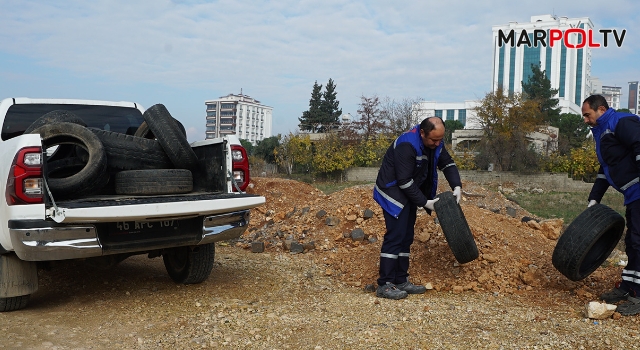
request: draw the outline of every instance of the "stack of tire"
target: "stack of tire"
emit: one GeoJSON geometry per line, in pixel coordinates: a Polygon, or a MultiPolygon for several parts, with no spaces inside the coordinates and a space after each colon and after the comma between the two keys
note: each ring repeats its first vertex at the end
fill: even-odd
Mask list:
{"type": "Polygon", "coordinates": [[[193,181],[192,172],[198,165],[198,159],[187,141],[184,126],[172,117],[164,105],[156,104],[145,111],[143,115],[144,121],[132,135],[114,132],[90,127],[79,117],[68,111],[58,110],[47,113],[34,122],[24,133],[40,133],[44,150],[58,145],[54,153],[48,158],[45,167],[48,188],[55,199],[66,199],[98,194],[141,195],[155,195],[189,193],[193,190],[193,181]]]}

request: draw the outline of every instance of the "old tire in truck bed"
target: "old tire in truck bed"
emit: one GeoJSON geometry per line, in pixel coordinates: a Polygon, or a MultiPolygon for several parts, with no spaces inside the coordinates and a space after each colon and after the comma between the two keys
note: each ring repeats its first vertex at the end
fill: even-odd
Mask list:
{"type": "Polygon", "coordinates": [[[167,250],[163,255],[163,259],[166,270],[173,281],[177,283],[191,284],[201,283],[208,278],[213,267],[215,255],[215,243],[211,243],[192,247],[180,247],[167,250]]]}
{"type": "Polygon", "coordinates": [[[115,132],[107,131],[95,128],[89,128],[102,142],[107,155],[107,164],[109,168],[124,170],[159,169],[172,168],[172,163],[161,146],[156,140],[137,137],[115,132]]]}
{"type": "Polygon", "coordinates": [[[466,263],[474,260],[478,258],[479,252],[472,233],[469,227],[463,212],[452,193],[453,192],[443,192],[436,197],[441,199],[435,203],[435,210],[441,227],[448,244],[456,259],[460,263],[466,263]]]}
{"type": "Polygon", "coordinates": [[[184,169],[153,169],[151,170],[131,170],[118,172],[115,176],[115,191],[117,194],[130,195],[152,195],[190,193],[193,189],[193,177],[191,171],[184,169]]]}
{"type": "MultiPolygon", "coordinates": [[[[134,136],[139,137],[150,139],[155,139],[155,135],[151,131],[146,121],[145,121],[138,127],[134,134],[134,136]]],[[[173,118],[174,122],[178,125],[178,127],[183,135],[186,137],[186,130],[181,122],[180,123],[177,119],[173,118]]]]}
{"type": "MultiPolygon", "coordinates": [[[[37,119],[25,130],[24,134],[29,134],[39,127],[50,124],[60,122],[65,122],[74,123],[85,127],[87,126],[83,119],[76,115],[66,110],[54,110],[43,115],[37,119]]],[[[59,145],[56,151],[52,155],[49,160],[54,160],[63,159],[74,154],[75,147],[68,145],[59,145]]]]}
{"type": "Polygon", "coordinates": [[[48,177],[47,182],[49,188],[55,197],[66,197],[88,195],[96,192],[106,185],[109,179],[107,172],[107,160],[106,153],[102,144],[98,137],[85,127],[74,123],[62,122],[49,124],[33,129],[32,133],[41,134],[43,149],[56,145],[72,145],[82,147],[88,152],[89,156],[85,166],[76,173],[59,177],[48,177]]]}
{"type": "Polygon", "coordinates": [[[157,104],[152,106],[144,112],[143,116],[149,128],[156,138],[175,167],[181,169],[195,169],[199,163],[196,155],[182,132],[164,105],[157,104]]]}
{"type": "Polygon", "coordinates": [[[559,238],[553,252],[552,263],[555,268],[570,280],[577,281],[584,279],[598,268],[609,256],[622,236],[625,225],[625,220],[619,213],[604,204],[598,204],[589,207],[575,218],[559,238]]]}

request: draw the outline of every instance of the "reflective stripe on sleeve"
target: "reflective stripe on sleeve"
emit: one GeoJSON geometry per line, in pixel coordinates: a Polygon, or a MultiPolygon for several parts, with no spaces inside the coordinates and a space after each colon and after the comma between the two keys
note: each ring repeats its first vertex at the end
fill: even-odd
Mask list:
{"type": "Polygon", "coordinates": [[[382,253],[381,252],[380,257],[384,258],[397,259],[398,257],[398,255],[390,254],[386,253],[382,253]]]}
{"type": "Polygon", "coordinates": [[[400,185],[399,188],[404,189],[409,188],[414,182],[412,178],[409,182],[403,185],[400,185]]]}
{"type": "Polygon", "coordinates": [[[640,182],[640,178],[636,178],[634,179],[628,183],[621,187],[622,192],[623,191],[627,189],[633,185],[639,182],[640,182]]]}

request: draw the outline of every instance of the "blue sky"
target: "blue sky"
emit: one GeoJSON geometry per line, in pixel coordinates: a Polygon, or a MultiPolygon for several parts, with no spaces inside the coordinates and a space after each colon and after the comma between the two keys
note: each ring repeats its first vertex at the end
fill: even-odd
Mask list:
{"type": "Polygon", "coordinates": [[[590,17],[595,29],[627,29],[623,48],[611,47],[592,49],[592,76],[600,78],[603,84],[623,86],[623,102],[627,97],[627,81],[640,80],[640,27],[637,1],[475,1],[359,1],[305,0],[255,1],[227,0],[215,1],[193,0],[180,1],[62,0],[58,1],[0,0],[0,97],[73,98],[139,102],[144,108],[160,102],[187,127],[190,142],[203,139],[205,127],[205,101],[229,94],[243,92],[274,108],[273,132],[283,134],[297,131],[298,117],[306,110],[314,81],[324,85],[331,77],[337,85],[337,97],[344,113],[356,114],[361,96],[375,95],[394,99],[415,98],[441,102],[454,102],[481,98],[490,90],[492,66],[492,25],[506,24],[510,21],[528,22],[532,15],[552,14],[571,17],[590,17]]]}

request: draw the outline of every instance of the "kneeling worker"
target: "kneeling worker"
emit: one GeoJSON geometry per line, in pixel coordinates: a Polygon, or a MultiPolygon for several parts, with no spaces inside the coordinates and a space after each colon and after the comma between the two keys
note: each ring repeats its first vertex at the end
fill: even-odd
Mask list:
{"type": "Polygon", "coordinates": [[[434,204],[440,199],[434,199],[437,189],[438,179],[437,169],[441,170],[452,189],[458,203],[461,196],[461,179],[457,168],[452,158],[445,148],[443,141],[445,130],[443,119],[431,116],[398,137],[388,149],[379,170],[373,193],[374,200],[382,207],[386,226],[386,231],[381,249],[378,285],[376,295],[383,298],[398,299],[406,298],[408,294],[419,294],[427,292],[424,286],[412,284],[408,278],[410,247],[414,239],[414,228],[418,207],[422,207],[430,214],[434,209],[434,204]]]}

